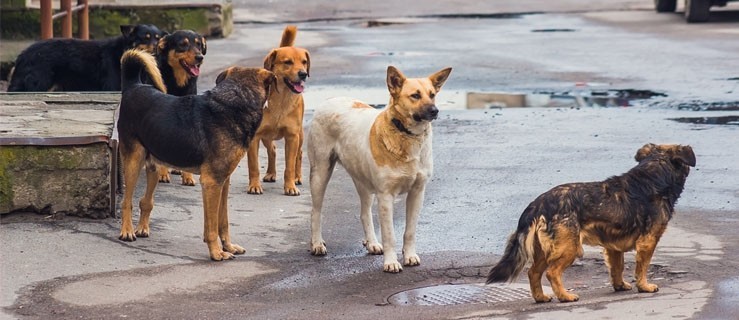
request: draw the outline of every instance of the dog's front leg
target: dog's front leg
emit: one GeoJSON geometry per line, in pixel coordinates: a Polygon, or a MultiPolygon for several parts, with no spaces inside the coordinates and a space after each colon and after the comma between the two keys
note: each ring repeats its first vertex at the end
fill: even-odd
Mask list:
{"type": "Polygon", "coordinates": [[[656,284],[648,283],[647,278],[646,278],[649,265],[657,244],[659,240],[660,236],[649,233],[636,240],[636,267],[635,271],[636,285],[639,292],[644,292],[649,293],[658,292],[659,288],[656,284]]]}
{"type": "Polygon", "coordinates": [[[408,193],[406,201],[406,223],[403,244],[403,265],[412,266],[420,265],[421,261],[416,252],[415,240],[416,228],[424,197],[425,186],[414,188],[408,193]]]}
{"type": "Polygon", "coordinates": [[[631,285],[624,281],[623,277],[624,261],[624,253],[620,251],[604,249],[604,255],[606,264],[608,267],[612,285],[615,291],[624,291],[631,290],[631,285]]]}
{"type": "Polygon", "coordinates": [[[298,154],[299,144],[299,138],[297,134],[288,134],[285,138],[285,162],[284,185],[284,195],[296,196],[300,195],[300,190],[296,186],[295,182],[296,176],[295,170],[296,160],[298,154]]]}
{"type": "Polygon", "coordinates": [[[219,183],[204,173],[201,176],[201,182],[203,199],[204,213],[204,241],[207,245],[209,250],[210,258],[215,261],[231,259],[234,257],[232,253],[224,251],[218,240],[219,236],[219,213],[221,202],[221,198],[223,191],[223,183],[219,183]]]}
{"type": "Polygon", "coordinates": [[[402,271],[402,267],[397,258],[397,255],[395,249],[395,241],[393,221],[393,205],[394,195],[390,194],[378,194],[378,198],[379,216],[384,257],[383,270],[390,273],[397,273],[402,271]]]}
{"type": "Polygon", "coordinates": [[[245,254],[245,249],[237,244],[231,242],[229,229],[228,210],[228,196],[230,185],[230,176],[224,183],[221,195],[218,218],[219,234],[222,244],[223,250],[233,254],[245,254]]]}

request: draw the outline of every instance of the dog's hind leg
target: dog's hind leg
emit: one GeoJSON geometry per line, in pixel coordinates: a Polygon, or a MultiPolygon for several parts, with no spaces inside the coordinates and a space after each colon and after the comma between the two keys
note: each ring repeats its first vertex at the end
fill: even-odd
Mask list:
{"type": "Polygon", "coordinates": [[[406,223],[403,241],[403,265],[410,266],[420,265],[421,261],[416,252],[416,248],[415,244],[416,240],[416,228],[420,212],[424,197],[425,187],[425,181],[423,182],[416,182],[422,184],[411,189],[407,195],[406,202],[406,223]]]}
{"type": "Polygon", "coordinates": [[[304,141],[304,135],[302,129],[300,130],[299,139],[298,149],[297,151],[295,167],[295,184],[298,185],[302,185],[302,163],[303,153],[302,148],[304,141]]]}
{"type": "Polygon", "coordinates": [[[325,242],[322,237],[321,213],[326,189],[335,167],[336,160],[331,158],[328,151],[324,154],[318,155],[316,150],[312,150],[310,165],[310,184],[312,204],[311,221],[311,254],[316,255],[326,255],[327,251],[325,242]]]}
{"type": "MultiPolygon", "coordinates": [[[[542,246],[552,248],[547,254],[546,260],[549,266],[546,275],[550,283],[555,294],[560,302],[571,302],[579,300],[579,295],[567,293],[562,281],[562,276],[566,268],[568,268],[582,252],[580,243],[579,234],[568,226],[558,225],[555,230],[554,236],[542,242],[542,246]],[[555,242],[548,246],[546,241],[555,242]]],[[[544,240],[541,231],[538,235],[540,240],[544,240]]]]}
{"type": "Polygon", "coordinates": [[[362,223],[364,232],[364,239],[363,244],[369,254],[378,255],[383,253],[383,247],[378,241],[376,237],[371,209],[372,203],[375,196],[355,180],[353,180],[360,199],[360,219],[362,223]]]}
{"type": "Polygon", "coordinates": [[[229,252],[233,254],[241,254],[245,253],[245,249],[237,244],[231,242],[229,229],[228,210],[228,196],[230,184],[230,177],[224,182],[223,189],[221,195],[221,203],[219,207],[218,222],[219,229],[219,234],[222,244],[223,250],[229,252]]]}
{"type": "Polygon", "coordinates": [[[528,275],[530,286],[532,296],[537,303],[548,302],[552,301],[552,297],[544,293],[541,282],[543,274],[548,266],[547,264],[545,255],[538,240],[534,240],[533,249],[533,261],[531,266],[528,271],[528,275]]]}
{"type": "MultiPolygon", "coordinates": [[[[247,151],[248,168],[249,184],[247,190],[247,194],[263,194],[263,189],[259,180],[259,151],[259,139],[254,138],[250,143],[249,147],[247,151]]],[[[202,175],[201,178],[202,181],[202,175]]]]}
{"type": "Polygon", "coordinates": [[[379,211],[379,219],[382,239],[384,260],[383,265],[383,271],[391,273],[397,273],[402,271],[402,267],[397,258],[397,255],[395,249],[395,239],[393,221],[393,201],[395,197],[393,194],[385,193],[377,194],[379,211]]]}
{"type": "Polygon", "coordinates": [[[135,143],[131,146],[127,146],[123,141],[120,145],[120,151],[123,167],[123,176],[125,188],[124,195],[121,206],[121,227],[119,239],[125,241],[135,241],[136,237],[133,224],[132,215],[132,200],[141,168],[144,162],[145,155],[145,151],[142,145],[135,143]]]}
{"type": "Polygon", "coordinates": [[[262,143],[267,151],[268,164],[267,171],[265,175],[262,180],[264,182],[276,182],[276,145],[273,140],[266,139],[262,139],[262,143]]]}
{"type": "Polygon", "coordinates": [[[207,170],[202,170],[200,178],[203,198],[204,216],[204,228],[203,241],[207,244],[211,260],[218,261],[231,259],[235,256],[230,252],[224,251],[219,241],[220,207],[222,203],[222,197],[224,190],[224,183],[219,181],[213,177],[207,170]]]}
{"type": "Polygon", "coordinates": [[[624,253],[620,251],[614,250],[604,249],[603,254],[604,254],[605,262],[608,267],[612,285],[615,291],[624,291],[631,290],[632,286],[628,283],[624,281],[623,277],[624,261],[624,253]]]}
{"type": "Polygon", "coordinates": [[[136,228],[135,235],[142,238],[149,237],[150,233],[150,215],[154,204],[153,195],[159,180],[158,170],[158,166],[153,163],[146,163],[146,188],[145,193],[139,203],[140,211],[140,216],[138,224],[136,228]]]}
{"type": "Polygon", "coordinates": [[[295,180],[296,176],[296,160],[300,146],[299,143],[300,140],[297,133],[295,134],[287,134],[285,137],[285,162],[284,185],[284,195],[295,196],[300,195],[300,191],[296,186],[295,180]]]}

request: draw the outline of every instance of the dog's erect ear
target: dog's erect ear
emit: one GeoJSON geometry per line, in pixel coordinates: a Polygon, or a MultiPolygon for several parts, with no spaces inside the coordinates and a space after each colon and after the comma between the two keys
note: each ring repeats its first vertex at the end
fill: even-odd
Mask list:
{"type": "Polygon", "coordinates": [[[387,78],[386,80],[388,88],[392,96],[396,96],[400,94],[403,85],[406,80],[406,78],[398,69],[393,66],[388,66],[387,71],[387,78]]]}
{"type": "Polygon", "coordinates": [[[275,61],[277,57],[277,51],[273,49],[265,58],[264,61],[264,68],[268,70],[272,71],[275,61]]]}
{"type": "Polygon", "coordinates": [[[167,45],[167,39],[169,35],[170,34],[166,34],[158,41],[157,48],[157,54],[165,53],[164,52],[167,45]]]}
{"type": "Polygon", "coordinates": [[[674,154],[672,156],[673,161],[678,161],[685,165],[692,166],[690,167],[695,167],[696,163],[696,158],[691,146],[679,146],[674,150],[674,154]]]}
{"type": "Polygon", "coordinates": [[[658,146],[652,143],[647,143],[642,147],[638,150],[635,156],[635,161],[640,162],[651,154],[657,147],[658,146]]]}
{"type": "Polygon", "coordinates": [[[200,38],[201,42],[201,47],[202,45],[201,52],[204,55],[206,55],[207,47],[206,38],[201,36],[200,38]]]}
{"type": "Polygon", "coordinates": [[[451,66],[446,68],[441,70],[433,74],[428,77],[437,92],[439,92],[441,88],[444,84],[452,70],[451,66]]]}
{"type": "Polygon", "coordinates": [[[126,37],[128,37],[133,31],[135,27],[134,25],[120,25],[120,30],[122,35],[126,37]]]}
{"type": "Polygon", "coordinates": [[[234,67],[229,67],[218,75],[216,79],[216,85],[217,85],[224,80],[229,76],[234,67]]]}

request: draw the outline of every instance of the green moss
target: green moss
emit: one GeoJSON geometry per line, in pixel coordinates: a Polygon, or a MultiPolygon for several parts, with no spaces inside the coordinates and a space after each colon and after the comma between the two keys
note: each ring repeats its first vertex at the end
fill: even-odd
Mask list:
{"type": "Polygon", "coordinates": [[[12,163],[15,163],[15,156],[10,147],[0,147],[0,212],[8,212],[12,207],[11,202],[13,198],[13,192],[12,185],[13,185],[12,174],[8,171],[12,170],[10,167],[12,163]]]}

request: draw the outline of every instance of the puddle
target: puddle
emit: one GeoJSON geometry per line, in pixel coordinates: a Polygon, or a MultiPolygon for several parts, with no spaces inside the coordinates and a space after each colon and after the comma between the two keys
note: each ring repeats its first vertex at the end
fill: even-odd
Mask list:
{"type": "Polygon", "coordinates": [[[539,32],[543,33],[558,32],[573,32],[577,31],[575,29],[561,28],[553,28],[551,29],[534,29],[530,31],[533,32],[539,32]]]}
{"type": "Polygon", "coordinates": [[[391,295],[387,300],[391,305],[406,306],[436,306],[469,304],[496,303],[513,301],[530,298],[529,289],[528,285],[511,284],[505,285],[461,284],[459,285],[442,285],[419,288],[404,291],[391,295]]]}
{"type": "Polygon", "coordinates": [[[706,117],[691,117],[673,118],[669,119],[677,122],[684,123],[698,124],[719,125],[739,125],[739,116],[728,116],[706,117]]]}

